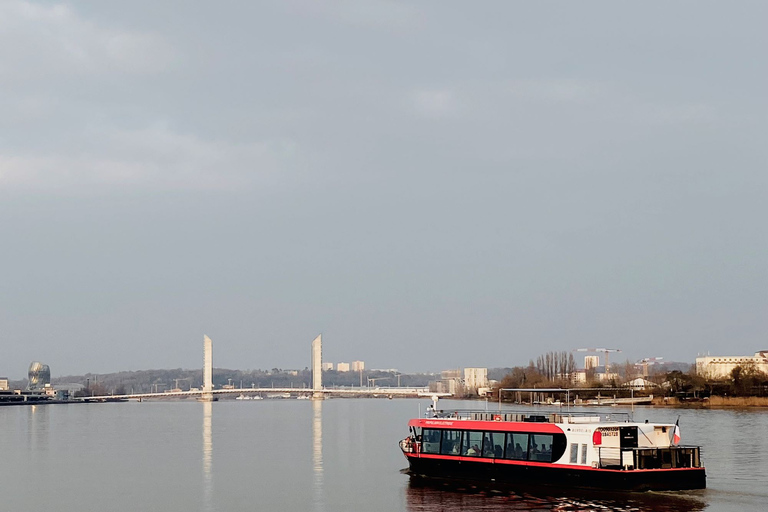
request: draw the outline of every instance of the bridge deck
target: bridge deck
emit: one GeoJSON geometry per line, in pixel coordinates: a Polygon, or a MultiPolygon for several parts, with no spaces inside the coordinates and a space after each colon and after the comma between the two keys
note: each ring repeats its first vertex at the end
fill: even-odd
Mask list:
{"type": "Polygon", "coordinates": [[[253,388],[219,389],[206,392],[201,390],[183,391],[174,391],[151,393],[139,393],[120,395],[107,395],[87,397],[82,397],[83,401],[99,401],[121,399],[133,400],[159,398],[176,398],[199,397],[206,394],[210,394],[214,396],[235,394],[240,395],[287,393],[299,395],[311,395],[316,394],[350,396],[371,396],[416,397],[431,397],[436,395],[440,397],[448,397],[453,395],[445,393],[431,393],[425,388],[325,388],[318,390],[307,388],[253,388]]]}

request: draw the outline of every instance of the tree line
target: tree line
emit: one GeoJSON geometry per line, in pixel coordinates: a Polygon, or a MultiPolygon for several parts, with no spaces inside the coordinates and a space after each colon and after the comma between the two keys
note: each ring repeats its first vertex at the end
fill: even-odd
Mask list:
{"type": "MultiPolygon", "coordinates": [[[[701,399],[711,396],[768,396],[768,375],[751,362],[736,366],[727,377],[713,378],[697,374],[693,365],[689,366],[687,371],[676,369],[666,370],[661,366],[651,370],[648,375],[643,375],[639,366],[627,361],[622,364],[612,365],[612,372],[607,379],[598,379],[594,369],[587,370],[582,381],[577,382],[574,378],[577,372],[573,355],[567,352],[549,352],[539,356],[534,360],[530,360],[528,366],[520,366],[511,368],[498,384],[497,389],[551,387],[578,389],[583,388],[598,388],[593,391],[579,393],[584,397],[599,393],[599,388],[620,388],[633,378],[641,377],[658,386],[644,391],[649,394],[671,396],[688,399],[701,399]]],[[[643,394],[642,389],[634,394],[643,394]]]]}

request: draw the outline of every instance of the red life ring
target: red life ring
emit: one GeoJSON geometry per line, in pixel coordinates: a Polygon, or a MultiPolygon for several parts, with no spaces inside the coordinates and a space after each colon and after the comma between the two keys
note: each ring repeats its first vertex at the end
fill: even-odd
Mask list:
{"type": "Polygon", "coordinates": [[[494,415],[494,421],[502,421],[502,419],[501,415],[494,415]]]}

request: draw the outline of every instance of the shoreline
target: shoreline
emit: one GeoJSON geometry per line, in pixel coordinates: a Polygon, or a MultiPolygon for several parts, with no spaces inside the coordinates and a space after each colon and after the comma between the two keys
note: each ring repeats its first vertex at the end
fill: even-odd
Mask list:
{"type": "MultiPolygon", "coordinates": [[[[634,407],[680,408],[685,409],[768,409],[768,397],[732,397],[712,396],[704,399],[686,400],[682,401],[675,397],[666,397],[660,396],[654,398],[650,404],[635,404],[634,407]]],[[[599,405],[591,405],[583,404],[574,406],[579,407],[596,407],[601,408],[610,406],[609,404],[599,405]]],[[[531,406],[527,402],[516,405],[531,406]]],[[[542,405],[553,405],[551,404],[536,404],[533,406],[542,405]]],[[[512,402],[504,402],[503,403],[509,404],[512,402]]]]}
{"type": "Polygon", "coordinates": [[[712,396],[705,399],[698,399],[694,401],[681,401],[673,397],[654,397],[653,401],[651,405],[655,407],[686,408],[709,409],[728,409],[741,408],[745,409],[760,408],[768,408],[768,397],[742,397],[712,396]]]}

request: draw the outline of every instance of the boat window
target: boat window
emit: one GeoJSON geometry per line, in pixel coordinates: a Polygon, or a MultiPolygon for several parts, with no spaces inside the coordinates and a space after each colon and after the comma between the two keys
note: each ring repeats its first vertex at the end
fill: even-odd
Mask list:
{"type": "Polygon", "coordinates": [[[464,433],[461,454],[465,456],[475,456],[479,457],[481,450],[483,433],[476,431],[465,431],[464,433]]]}
{"type": "Polygon", "coordinates": [[[533,434],[530,436],[529,453],[529,460],[547,462],[551,462],[552,458],[552,446],[553,436],[550,434],[533,434]]]}
{"type": "Polygon", "coordinates": [[[582,444],[582,448],[581,464],[587,464],[587,444],[582,444]]]}
{"type": "Polygon", "coordinates": [[[527,460],[528,434],[522,433],[507,433],[506,442],[505,458],[516,460],[527,460]]]}
{"type": "Polygon", "coordinates": [[[672,454],[671,450],[660,450],[662,465],[661,463],[661,468],[666,469],[672,467],[672,454]]]}
{"type": "Polygon", "coordinates": [[[421,449],[422,453],[435,454],[439,453],[441,433],[441,430],[435,429],[428,429],[424,428],[422,435],[422,447],[421,449]]]}
{"type": "Polygon", "coordinates": [[[503,451],[505,434],[501,432],[486,432],[483,439],[482,454],[483,457],[492,458],[501,458],[503,455],[503,451]]]}
{"type": "Polygon", "coordinates": [[[576,443],[572,443],[570,446],[570,463],[575,465],[578,461],[578,451],[579,445],[576,443]]]}
{"type": "Polygon", "coordinates": [[[443,433],[440,453],[446,455],[459,455],[462,431],[458,430],[444,430],[443,433]]]}

